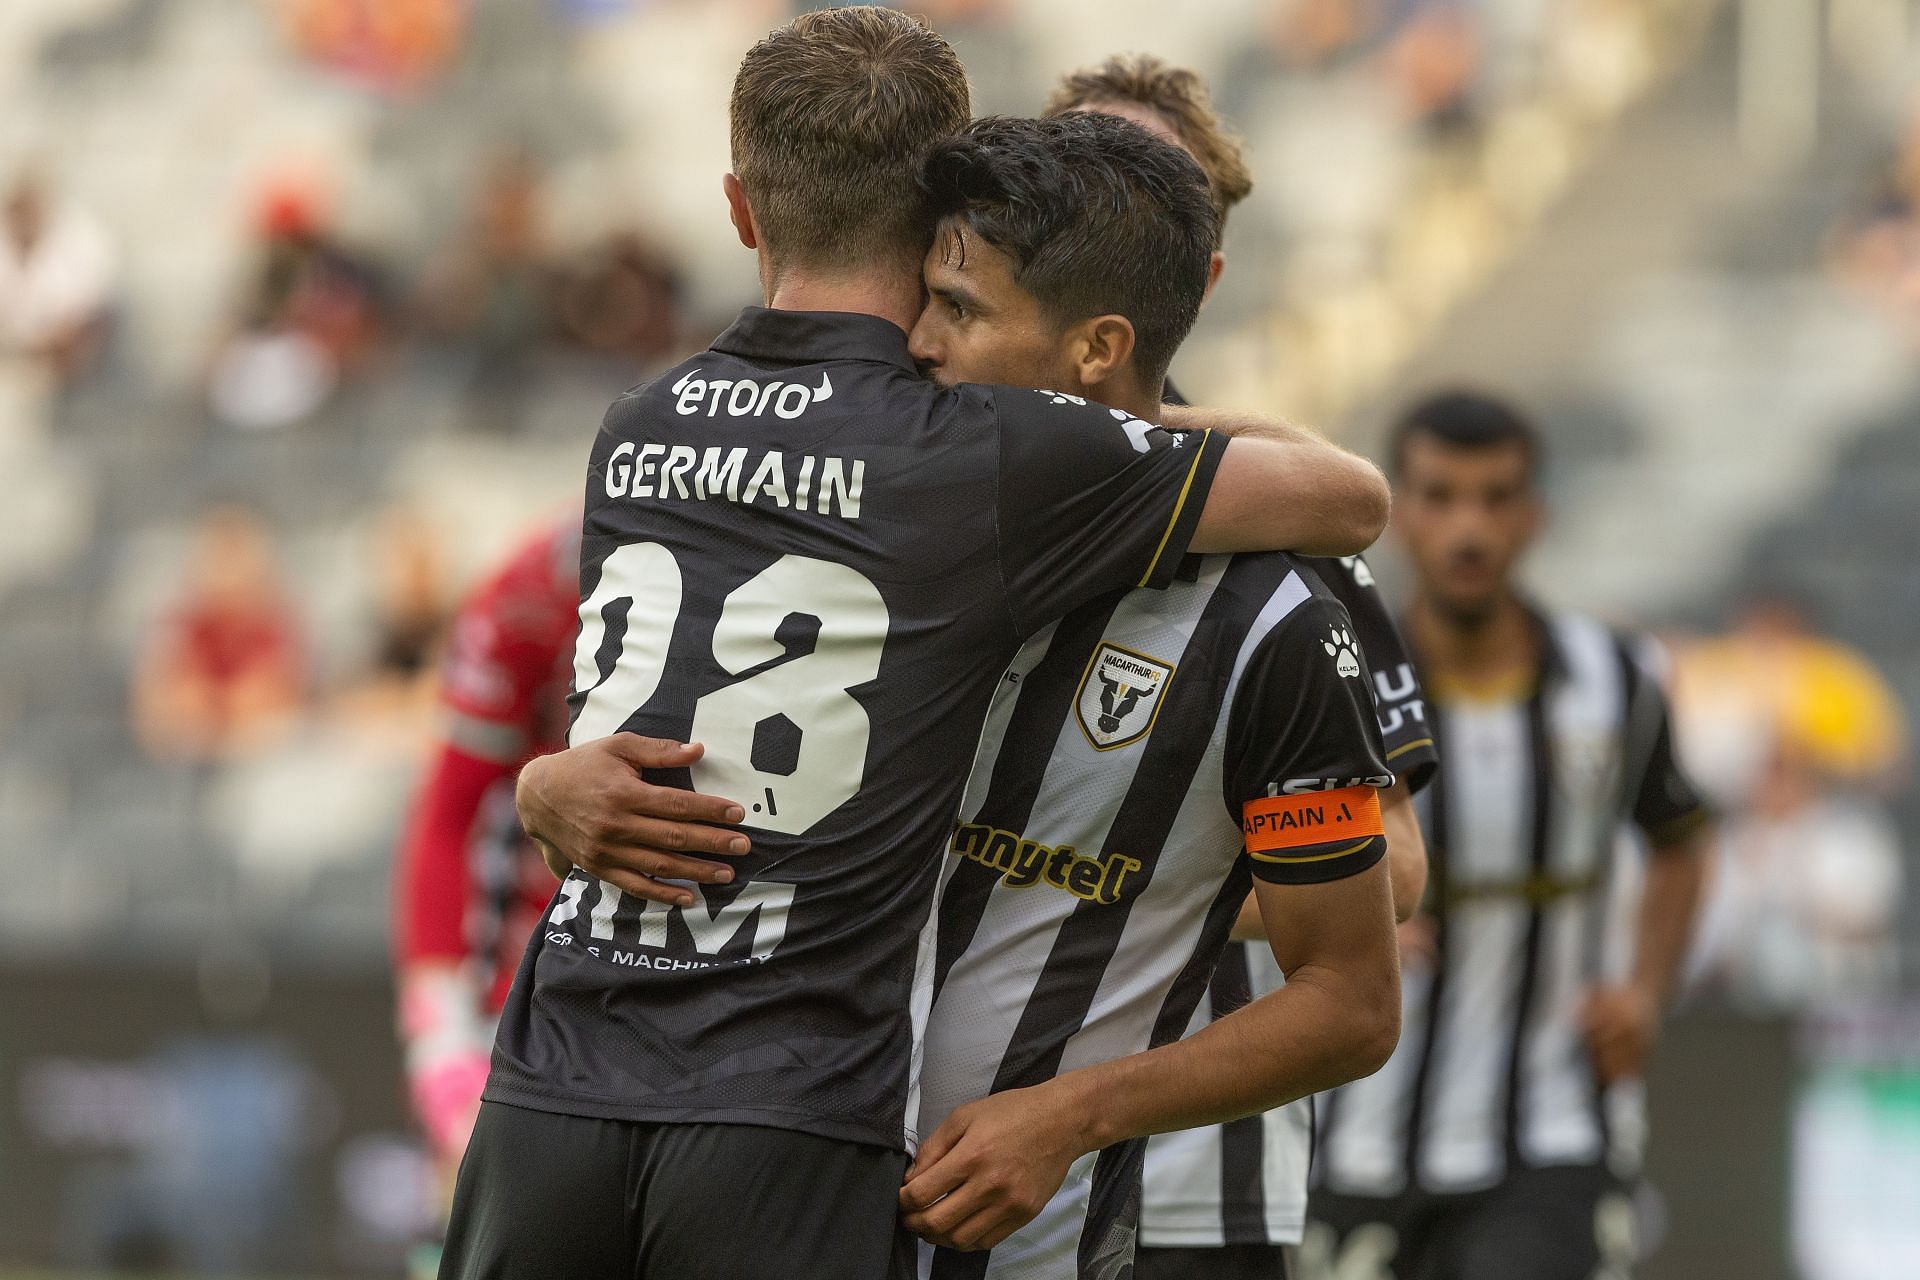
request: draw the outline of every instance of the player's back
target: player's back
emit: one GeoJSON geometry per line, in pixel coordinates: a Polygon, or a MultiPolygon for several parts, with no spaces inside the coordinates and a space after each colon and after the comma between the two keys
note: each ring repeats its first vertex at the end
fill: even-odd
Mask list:
{"type": "Polygon", "coordinates": [[[615,403],[595,448],[587,493],[572,743],[622,730],[704,743],[707,755],[689,772],[658,778],[738,801],[754,845],[730,886],[691,886],[696,902],[685,910],[637,901],[576,872],[530,947],[505,1018],[490,1098],[547,1109],[627,1118],[756,1122],[863,1141],[899,1142],[930,957],[924,933],[937,867],[993,687],[1022,639],[1057,615],[1121,582],[1166,578],[1189,534],[1218,451],[1203,439],[1181,442],[1109,412],[1025,390],[935,387],[918,378],[899,328],[875,317],[750,310],[711,350],[615,403]]]}

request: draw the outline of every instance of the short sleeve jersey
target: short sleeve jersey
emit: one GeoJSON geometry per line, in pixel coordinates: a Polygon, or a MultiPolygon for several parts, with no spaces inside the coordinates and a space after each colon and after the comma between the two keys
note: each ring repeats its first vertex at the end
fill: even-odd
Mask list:
{"type": "Polygon", "coordinates": [[[1225,444],[1218,437],[1171,435],[1122,413],[1033,389],[935,386],[918,376],[901,329],[874,316],[749,309],[709,350],[616,401],[592,450],[586,494],[571,744],[623,730],[704,744],[698,764],[651,779],[737,800],[754,843],[729,886],[696,886],[685,910],[633,900],[579,872],[565,882],[528,948],[502,1020],[488,1098],[574,1114],[661,1121],[759,1123],[857,1141],[912,1145],[905,1115],[927,1003],[934,882],[995,683],[1024,639],[1077,606],[1122,587],[1165,585],[1182,559],[1225,444]]]}
{"type": "MultiPolygon", "coordinates": [[[[1157,1135],[1150,1142],[1146,1156],[1141,1241],[1156,1248],[1296,1243],[1304,1223],[1312,1126],[1311,1099],[1301,1099],[1277,1110],[1224,1125],[1157,1135]]],[[[1439,762],[1424,694],[1408,650],[1364,558],[1352,557],[1302,560],[1348,612],[1351,636],[1369,670],[1371,703],[1394,784],[1419,793],[1433,778],[1439,762]]],[[[1188,1034],[1285,983],[1266,940],[1232,943],[1223,952],[1188,1034]]]]}

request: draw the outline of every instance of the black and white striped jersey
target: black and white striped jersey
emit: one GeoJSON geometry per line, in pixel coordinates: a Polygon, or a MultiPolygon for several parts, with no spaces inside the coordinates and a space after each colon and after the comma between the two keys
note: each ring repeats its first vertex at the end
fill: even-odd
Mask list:
{"type": "MultiPolygon", "coordinates": [[[[651,779],[737,800],[754,843],[729,886],[694,886],[686,909],[636,900],[579,872],[567,879],[528,945],[502,1017],[486,1098],[537,1109],[617,1119],[764,1124],[848,1140],[909,1147],[908,1095],[928,1003],[934,893],[973,751],[1002,674],[1026,638],[1092,599],[1174,578],[1225,444],[1207,435],[1175,436],[1107,407],[1029,388],[938,387],[919,376],[901,329],[875,316],[748,309],[711,349],[615,402],[593,448],[586,494],[571,744],[623,730],[705,745],[700,762],[651,779]]],[[[1100,669],[1145,696],[1120,659],[1100,669]]]]}
{"type": "Polygon", "coordinates": [[[1577,1021],[1578,1004],[1589,983],[1626,977],[1630,967],[1637,864],[1633,831],[1656,847],[1686,835],[1706,818],[1704,803],[1677,763],[1654,651],[1647,642],[1572,613],[1539,614],[1542,666],[1532,689],[1505,700],[1452,699],[1429,684],[1429,709],[1447,766],[1419,803],[1430,860],[1429,898],[1436,924],[1437,962],[1403,965],[1403,1030],[1397,1051],[1381,1071],[1320,1098],[1313,1185],[1336,1193],[1364,1195],[1464,1191],[1493,1185],[1511,1168],[1608,1163],[1625,1173],[1637,1165],[1644,1122],[1637,1083],[1602,1090],[1596,1083],[1577,1021]]]}
{"type": "MultiPolygon", "coordinates": [[[[941,878],[933,989],[918,1110],[923,1134],[964,1102],[1172,1041],[1187,1027],[1254,876],[1297,884],[1357,874],[1381,858],[1376,788],[1389,782],[1365,670],[1346,610],[1297,559],[1281,555],[1191,558],[1170,588],[1112,596],[1073,613],[1023,646],[997,691],[941,878]]],[[[930,1277],[1119,1277],[1131,1265],[1144,1143],[1132,1142],[1083,1158],[1045,1212],[988,1254],[922,1249],[922,1275],[930,1277]]]]}
{"type": "MultiPolygon", "coordinates": [[[[1140,1240],[1144,1246],[1175,1248],[1298,1242],[1304,1224],[1312,1139],[1312,1101],[1302,1099],[1270,1112],[1222,1125],[1153,1136],[1147,1149],[1140,1240]]],[[[1401,635],[1364,559],[1306,561],[1348,611],[1369,670],[1386,759],[1397,784],[1419,792],[1432,778],[1438,761],[1421,688],[1401,635]]],[[[1266,941],[1229,943],[1187,1034],[1285,984],[1284,978],[1266,941]]]]}

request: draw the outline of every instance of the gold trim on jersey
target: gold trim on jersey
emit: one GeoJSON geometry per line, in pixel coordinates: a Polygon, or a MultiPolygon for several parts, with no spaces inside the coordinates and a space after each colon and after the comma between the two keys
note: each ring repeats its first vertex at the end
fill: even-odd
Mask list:
{"type": "Polygon", "coordinates": [[[1211,429],[1202,431],[1188,472],[1183,483],[1170,519],[1146,571],[1138,585],[1143,588],[1150,583],[1172,534],[1179,521],[1200,461],[1204,456],[1211,434],[1211,429]]]}

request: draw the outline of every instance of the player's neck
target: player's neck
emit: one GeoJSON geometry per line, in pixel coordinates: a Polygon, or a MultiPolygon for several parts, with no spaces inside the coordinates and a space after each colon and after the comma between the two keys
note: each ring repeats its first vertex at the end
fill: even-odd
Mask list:
{"type": "Polygon", "coordinates": [[[1146,388],[1128,377],[1115,377],[1090,387],[1084,387],[1082,393],[1085,397],[1150,423],[1158,424],[1162,417],[1164,382],[1146,388]]]}
{"type": "Polygon", "coordinates": [[[1516,595],[1505,594],[1484,616],[1469,617],[1441,607],[1425,595],[1416,597],[1408,619],[1411,636],[1420,661],[1423,679],[1437,688],[1448,687],[1466,691],[1512,687],[1519,678],[1529,681],[1539,665],[1538,637],[1532,616],[1516,595]]]}
{"type": "Polygon", "coordinates": [[[844,312],[873,315],[893,323],[904,332],[911,332],[923,309],[924,295],[918,273],[879,267],[863,271],[820,271],[797,266],[785,267],[776,278],[762,256],[761,271],[765,305],[774,310],[844,312]]]}

